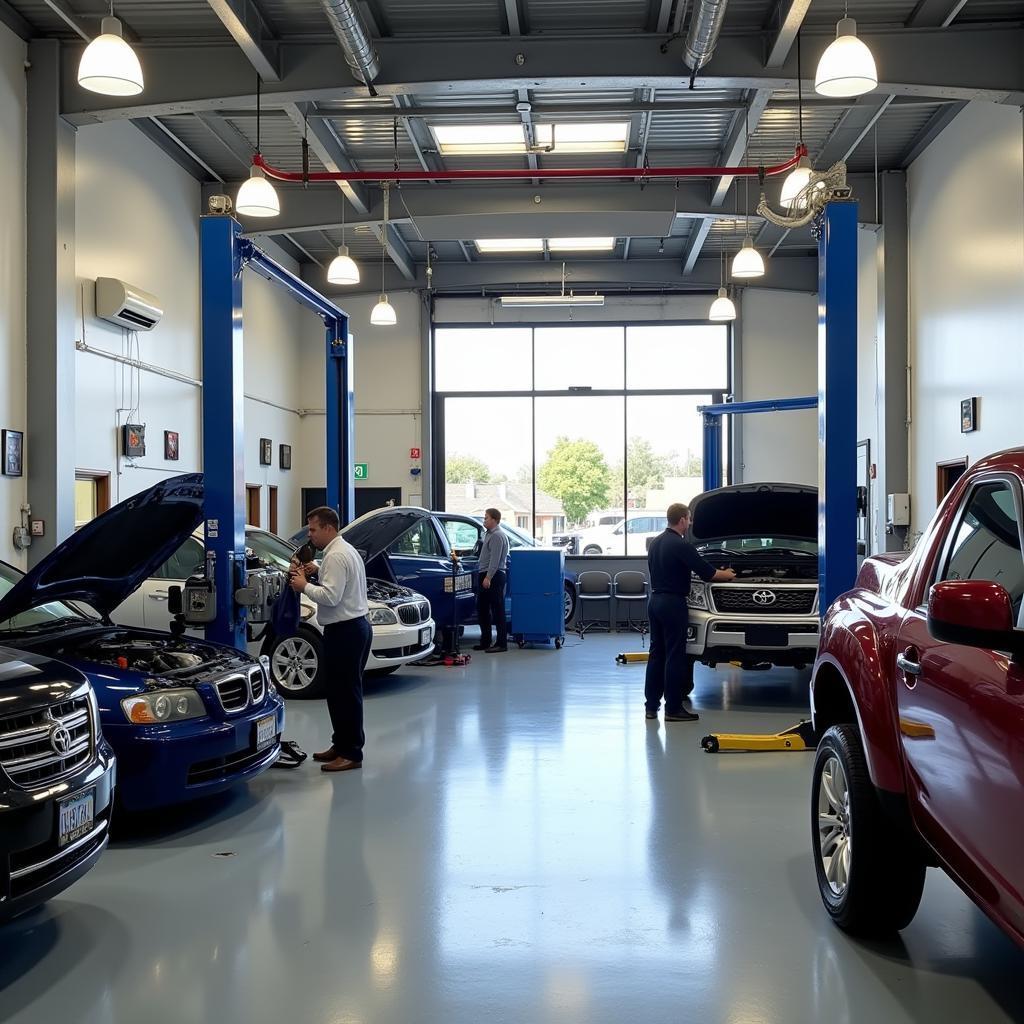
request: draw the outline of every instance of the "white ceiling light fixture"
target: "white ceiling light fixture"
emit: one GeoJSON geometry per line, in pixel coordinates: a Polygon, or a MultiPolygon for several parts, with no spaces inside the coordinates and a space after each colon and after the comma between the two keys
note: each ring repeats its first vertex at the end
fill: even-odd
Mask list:
{"type": "Polygon", "coordinates": [[[818,63],[815,80],[815,91],[823,96],[845,98],[860,96],[877,88],[878,78],[874,58],[866,44],[857,37],[855,20],[848,17],[848,10],[844,10],[844,18],[837,22],[836,38],[824,52],[818,63]]]}
{"type": "MultiPolygon", "coordinates": [[[[765,275],[765,265],[762,256],[754,247],[750,230],[749,215],[749,176],[745,176],[744,181],[745,196],[746,226],[744,241],[741,248],[734,258],[732,265],[732,274],[733,278],[748,279],[757,278],[765,275]]],[[[748,113],[745,117],[745,164],[749,166],[749,118],[748,113]]]]}
{"type": "Polygon", "coordinates": [[[807,209],[808,201],[808,191],[812,169],[808,157],[802,156],[797,165],[784,180],[780,197],[780,203],[784,209],[799,212],[807,209]]]}
{"type": "Polygon", "coordinates": [[[510,239],[478,239],[473,242],[481,254],[511,253],[539,253],[543,251],[543,240],[539,238],[514,238],[510,239]]]}
{"type": "Polygon", "coordinates": [[[561,271],[561,294],[514,294],[500,296],[501,307],[549,307],[604,306],[605,298],[603,294],[596,294],[576,295],[571,291],[566,294],[566,265],[563,261],[561,271]]]}
{"type": "Polygon", "coordinates": [[[389,218],[389,206],[390,184],[385,182],[383,186],[383,196],[384,216],[381,237],[382,254],[381,259],[381,266],[382,286],[379,300],[371,312],[370,324],[374,326],[395,326],[397,322],[397,314],[394,308],[390,303],[385,288],[385,265],[389,218]]]}
{"type": "Polygon", "coordinates": [[[523,123],[462,125],[429,125],[442,156],[509,155],[548,151],[564,154],[603,153],[624,153],[628,146],[630,126],[628,120],[615,122],[538,124],[534,126],[535,146],[529,147],[523,123]]]}
{"type": "Polygon", "coordinates": [[[735,305],[729,297],[724,278],[725,274],[725,252],[723,247],[720,262],[720,286],[717,296],[711,305],[708,315],[709,320],[713,322],[728,322],[736,319],[736,312],[735,305]]]}
{"type": "Polygon", "coordinates": [[[144,85],[142,70],[137,55],[123,37],[123,27],[121,21],[113,15],[113,4],[111,0],[110,15],[101,20],[101,34],[89,43],[81,58],[78,71],[78,84],[87,90],[104,95],[121,96],[134,96],[142,92],[144,85]]]}
{"type": "Polygon", "coordinates": [[[327,281],[332,284],[347,285],[359,284],[360,278],[359,268],[349,254],[349,250],[345,240],[345,199],[342,193],[342,243],[338,250],[338,254],[331,262],[327,271],[327,281]]]}
{"type": "Polygon", "coordinates": [[[548,240],[548,247],[552,252],[561,251],[613,251],[617,239],[613,237],[587,237],[573,238],[552,238],[548,240]]]}
{"type": "MultiPolygon", "coordinates": [[[[266,178],[264,170],[254,163],[250,170],[250,177],[242,184],[236,197],[235,208],[239,215],[266,218],[280,215],[280,203],[275,189],[266,178]]],[[[257,134],[256,155],[260,156],[261,132],[261,79],[257,76],[257,85],[256,130],[257,134]]]]}

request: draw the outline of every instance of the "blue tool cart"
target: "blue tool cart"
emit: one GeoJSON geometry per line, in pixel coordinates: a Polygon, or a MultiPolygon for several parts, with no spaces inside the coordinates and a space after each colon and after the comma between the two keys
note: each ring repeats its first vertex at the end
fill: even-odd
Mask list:
{"type": "Polygon", "coordinates": [[[509,590],[511,605],[511,621],[509,632],[519,647],[524,647],[526,643],[553,642],[556,649],[561,647],[564,641],[564,567],[565,557],[563,549],[517,548],[510,551],[509,590]]]}

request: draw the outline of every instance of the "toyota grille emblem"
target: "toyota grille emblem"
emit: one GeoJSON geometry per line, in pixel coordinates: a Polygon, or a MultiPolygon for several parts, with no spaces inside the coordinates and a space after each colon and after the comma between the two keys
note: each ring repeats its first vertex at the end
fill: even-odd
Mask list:
{"type": "Polygon", "coordinates": [[[55,752],[62,757],[67,755],[72,746],[72,738],[68,729],[61,725],[57,725],[49,734],[49,739],[51,746],[55,752]]]}
{"type": "Polygon", "coordinates": [[[766,606],[774,604],[776,600],[776,594],[769,590],[758,590],[753,593],[752,600],[759,605],[766,606]]]}

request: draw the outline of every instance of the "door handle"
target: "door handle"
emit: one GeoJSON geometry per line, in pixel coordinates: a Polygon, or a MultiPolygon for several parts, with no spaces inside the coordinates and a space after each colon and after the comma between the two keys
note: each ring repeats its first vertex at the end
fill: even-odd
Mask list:
{"type": "Polygon", "coordinates": [[[915,653],[912,648],[908,648],[907,651],[897,654],[896,661],[897,667],[909,676],[918,676],[921,672],[921,665],[919,661],[915,661],[909,656],[915,653]]]}
{"type": "Polygon", "coordinates": [[[168,599],[168,592],[164,591],[154,591],[148,595],[150,599],[157,601],[166,602],[168,599]]]}

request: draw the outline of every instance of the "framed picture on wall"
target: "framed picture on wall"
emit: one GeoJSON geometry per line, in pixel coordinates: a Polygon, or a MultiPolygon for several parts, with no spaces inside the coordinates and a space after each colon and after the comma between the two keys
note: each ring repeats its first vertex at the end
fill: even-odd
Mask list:
{"type": "Polygon", "coordinates": [[[164,459],[170,461],[179,461],[179,433],[174,431],[164,431],[164,459]]]}
{"type": "Polygon", "coordinates": [[[272,439],[266,438],[260,438],[259,459],[259,464],[267,466],[272,465],[272,439]]]}
{"type": "Polygon", "coordinates": [[[974,432],[977,428],[977,397],[972,397],[961,401],[961,433],[974,432]]]}
{"type": "Polygon", "coordinates": [[[2,450],[3,456],[2,471],[3,475],[19,477],[23,475],[23,446],[24,434],[20,431],[2,429],[2,450]]]}
{"type": "Polygon", "coordinates": [[[279,467],[283,470],[291,470],[291,445],[281,444],[279,452],[279,467]]]}
{"type": "Polygon", "coordinates": [[[145,439],[145,424],[124,424],[122,428],[122,448],[123,456],[128,458],[145,456],[146,452],[145,439]]]}

